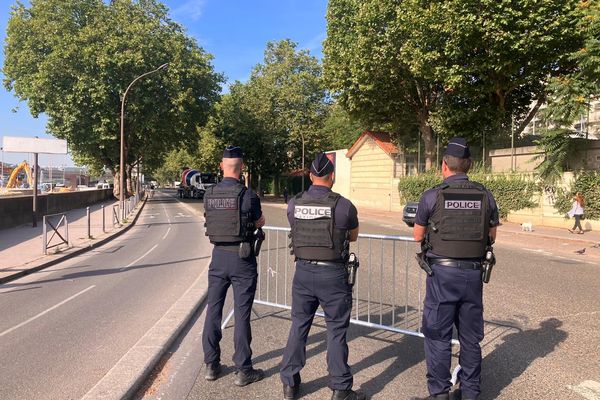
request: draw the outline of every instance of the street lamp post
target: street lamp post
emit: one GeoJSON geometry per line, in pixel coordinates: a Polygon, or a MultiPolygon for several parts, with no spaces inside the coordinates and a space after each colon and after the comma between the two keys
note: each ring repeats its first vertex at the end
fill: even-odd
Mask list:
{"type": "Polygon", "coordinates": [[[121,215],[122,221],[125,217],[125,210],[124,203],[125,199],[124,194],[124,162],[125,164],[124,155],[124,115],[126,99],[127,94],[130,89],[134,84],[136,82],[142,78],[154,73],[158,72],[167,68],[168,63],[166,63],[153,70],[145,73],[137,77],[129,84],[124,93],[121,102],[121,113],[120,136],[120,186],[119,199],[120,203],[121,215]]]}
{"type": "Polygon", "coordinates": [[[300,131],[301,136],[302,140],[302,165],[301,169],[302,185],[302,191],[304,191],[305,183],[305,178],[304,174],[305,170],[305,140],[304,135],[302,131],[300,131]]]}

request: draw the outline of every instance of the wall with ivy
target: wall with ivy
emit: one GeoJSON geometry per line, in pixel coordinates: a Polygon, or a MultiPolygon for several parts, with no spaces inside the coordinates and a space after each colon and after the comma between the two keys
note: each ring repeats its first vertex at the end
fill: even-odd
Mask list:
{"type": "MultiPolygon", "coordinates": [[[[484,172],[476,171],[468,176],[470,179],[484,184],[492,193],[498,205],[501,218],[505,218],[510,211],[515,211],[536,206],[534,199],[541,193],[538,185],[528,177],[516,174],[496,175],[487,174],[484,172]]],[[[398,187],[401,199],[406,202],[411,201],[418,201],[424,191],[433,187],[442,182],[442,175],[438,172],[430,172],[421,175],[402,178],[399,183],[398,187]]]]}
{"type": "Polygon", "coordinates": [[[558,191],[554,206],[559,212],[564,214],[570,210],[572,206],[573,198],[576,192],[580,192],[584,195],[585,201],[585,205],[584,209],[586,218],[589,219],[600,220],[600,172],[596,171],[583,171],[576,174],[573,182],[567,190],[563,189],[558,191]]]}

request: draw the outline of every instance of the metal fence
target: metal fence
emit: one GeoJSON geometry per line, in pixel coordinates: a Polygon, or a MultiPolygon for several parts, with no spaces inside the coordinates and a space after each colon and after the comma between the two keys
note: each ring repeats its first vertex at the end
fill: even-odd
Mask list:
{"type": "Polygon", "coordinates": [[[67,213],[59,213],[57,214],[51,214],[43,216],[42,248],[43,254],[48,254],[48,249],[60,246],[61,244],[69,245],[68,226],[67,213]],[[51,227],[51,235],[48,240],[48,227],[51,227]],[[56,236],[57,240],[52,241],[56,236]],[[61,231],[61,227],[63,227],[62,233],[61,231]]]}
{"type": "MultiPolygon", "coordinates": [[[[351,244],[351,251],[355,252],[360,262],[356,283],[353,290],[353,311],[350,323],[408,335],[423,337],[420,331],[421,323],[424,280],[425,275],[413,257],[418,248],[412,237],[402,236],[367,234],[360,234],[358,241],[351,244]]],[[[258,261],[258,280],[255,304],[291,310],[291,288],[294,271],[294,259],[290,252],[288,236],[291,228],[271,227],[263,227],[266,235],[258,261]]],[[[317,315],[324,316],[320,310],[317,315]]]]}

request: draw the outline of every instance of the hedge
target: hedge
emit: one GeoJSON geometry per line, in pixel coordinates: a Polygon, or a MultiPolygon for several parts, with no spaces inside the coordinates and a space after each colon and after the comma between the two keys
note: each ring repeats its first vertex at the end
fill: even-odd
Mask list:
{"type": "MultiPolygon", "coordinates": [[[[482,183],[490,190],[497,202],[499,209],[501,218],[506,218],[509,211],[515,211],[536,206],[532,200],[533,196],[540,192],[536,183],[520,175],[492,175],[481,172],[476,172],[469,175],[469,179],[482,183]]],[[[400,194],[400,198],[406,202],[413,201],[418,201],[424,191],[429,189],[442,182],[442,177],[439,172],[435,171],[419,175],[406,177],[401,179],[398,186],[400,194]]]]}
{"type": "Polygon", "coordinates": [[[584,210],[586,218],[593,219],[600,219],[600,172],[594,171],[582,171],[577,174],[575,179],[571,186],[570,190],[559,190],[557,194],[557,199],[554,205],[557,210],[562,213],[566,213],[571,209],[575,193],[580,192],[584,195],[585,201],[585,205],[584,210]]]}

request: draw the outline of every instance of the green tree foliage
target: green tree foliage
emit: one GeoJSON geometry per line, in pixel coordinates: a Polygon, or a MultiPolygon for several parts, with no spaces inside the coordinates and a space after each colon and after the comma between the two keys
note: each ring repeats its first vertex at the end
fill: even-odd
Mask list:
{"type": "Polygon", "coordinates": [[[34,117],[44,113],[49,117],[48,132],[57,137],[66,139],[75,158],[89,165],[105,166],[114,172],[119,163],[119,142],[121,97],[128,85],[138,76],[168,62],[168,71],[154,74],[137,82],[129,92],[126,100],[125,127],[126,134],[125,153],[129,171],[142,157],[145,166],[151,169],[159,165],[169,151],[182,145],[187,146],[197,143],[197,126],[204,124],[213,105],[218,98],[222,77],[214,72],[209,55],[175,23],[169,19],[167,8],[156,0],[114,0],[107,3],[100,0],[30,0],[30,7],[18,2],[13,8],[8,25],[5,47],[4,85],[22,100],[26,100],[34,117]]]}
{"type": "Polygon", "coordinates": [[[573,124],[587,114],[591,103],[600,99],[600,4],[597,0],[581,1],[578,8],[577,24],[575,30],[583,39],[582,45],[570,54],[570,59],[576,64],[576,68],[570,74],[552,79],[549,89],[549,96],[548,107],[541,113],[542,123],[547,127],[542,130],[543,136],[538,143],[544,150],[545,156],[543,161],[538,168],[538,172],[543,180],[550,183],[555,182],[567,167],[567,161],[577,147],[576,138],[585,138],[586,133],[582,127],[575,131],[573,124]]]}
{"type": "Polygon", "coordinates": [[[329,137],[322,137],[321,132],[327,113],[326,95],[322,82],[321,75],[322,69],[317,59],[304,50],[297,50],[297,45],[289,40],[267,43],[263,62],[255,66],[248,82],[244,83],[236,82],[230,87],[230,92],[221,99],[207,126],[207,134],[223,145],[236,144],[244,149],[245,161],[252,178],[278,177],[284,172],[301,167],[302,135],[305,140],[305,150],[307,159],[315,152],[329,148],[329,137]]]}
{"type": "Polygon", "coordinates": [[[424,142],[427,169],[432,168],[435,155],[434,133],[446,137],[458,134],[482,141],[484,133],[491,137],[507,131],[513,117],[516,122],[516,134],[524,129],[544,101],[549,78],[562,75],[571,70],[573,63],[567,55],[578,46],[579,35],[574,30],[577,0],[525,0],[517,2],[490,0],[423,1],[419,0],[396,1],[392,0],[331,0],[327,11],[328,35],[324,48],[325,78],[344,108],[371,126],[390,125],[394,131],[416,136],[417,129],[424,142]]]}
{"type": "Polygon", "coordinates": [[[328,108],[327,116],[324,122],[321,135],[323,137],[329,137],[329,141],[331,145],[331,149],[340,149],[349,148],[365,130],[363,124],[351,117],[337,102],[333,102],[328,108]]]}

